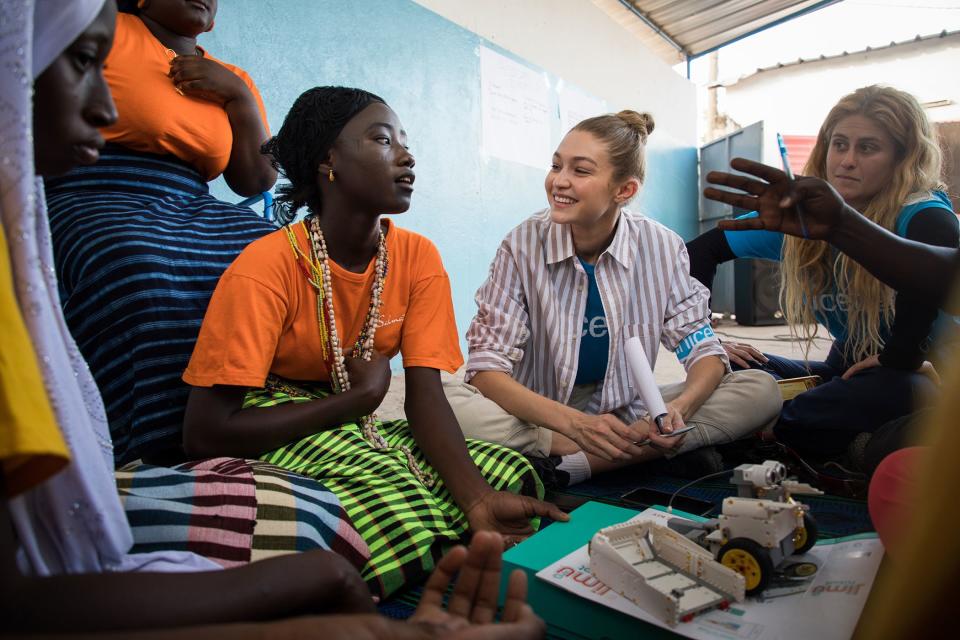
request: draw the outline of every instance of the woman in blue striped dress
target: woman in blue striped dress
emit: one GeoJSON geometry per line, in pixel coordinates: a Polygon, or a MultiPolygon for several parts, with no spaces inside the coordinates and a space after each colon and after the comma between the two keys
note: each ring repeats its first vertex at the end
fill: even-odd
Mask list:
{"type": "Polygon", "coordinates": [[[246,245],[276,228],[250,209],[223,202],[209,195],[208,182],[222,173],[233,190],[245,197],[271,189],[277,174],[258,150],[269,134],[262,102],[252,81],[241,69],[216,60],[196,44],[196,37],[213,26],[216,2],[176,3],[164,0],[121,3],[115,42],[104,71],[119,111],[119,121],[103,130],[108,144],[97,163],[46,182],[60,294],[68,325],[89,365],[104,398],[118,466],[139,459],[165,463],[181,462],[181,425],[188,389],[179,379],[192,351],[208,301],[220,275],[246,245]]]}

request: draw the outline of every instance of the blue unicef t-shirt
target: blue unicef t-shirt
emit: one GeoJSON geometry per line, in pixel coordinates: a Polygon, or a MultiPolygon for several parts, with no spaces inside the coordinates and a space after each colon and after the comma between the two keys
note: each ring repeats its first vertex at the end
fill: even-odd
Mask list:
{"type": "Polygon", "coordinates": [[[580,343],[578,365],[575,384],[586,384],[602,381],[605,376],[608,362],[609,344],[609,333],[605,313],[595,275],[595,266],[584,261],[578,257],[588,279],[588,292],[580,343]]]}

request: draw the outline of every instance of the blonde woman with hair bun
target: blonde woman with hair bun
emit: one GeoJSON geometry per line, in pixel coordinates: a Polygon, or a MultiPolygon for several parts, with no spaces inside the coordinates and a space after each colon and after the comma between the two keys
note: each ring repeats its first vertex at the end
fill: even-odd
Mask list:
{"type": "MultiPolygon", "coordinates": [[[[781,262],[781,305],[792,332],[809,345],[821,324],[825,326],[834,342],[825,362],[794,361],[762,354],[754,348],[734,343],[725,346],[736,364],[764,369],[782,379],[816,373],[825,383],[786,403],[774,432],[779,440],[804,455],[827,459],[840,456],[849,450],[854,462],[869,471],[884,454],[905,444],[902,420],[919,407],[919,400],[936,394],[936,373],[928,359],[927,349],[937,312],[937,302],[907,293],[896,294],[848,256],[831,248],[827,242],[787,236],[777,231],[758,230],[738,232],[715,229],[688,243],[693,275],[709,286],[718,263],[735,258],[764,258],[781,262]],[[888,422],[880,437],[856,438],[859,433],[875,434],[888,422]]],[[[843,200],[870,220],[901,237],[931,245],[957,247],[960,236],[956,217],[941,183],[941,155],[930,122],[915,97],[891,87],[871,85],[845,96],[828,112],[803,173],[827,181],[843,200]]]]}
{"type": "Polygon", "coordinates": [[[567,133],[554,153],[544,182],[548,207],[523,221],[506,236],[494,257],[488,277],[476,294],[478,310],[467,333],[469,352],[465,382],[445,377],[444,390],[466,437],[503,444],[532,457],[545,482],[557,486],[575,484],[598,472],[699,450],[667,462],[670,471],[692,473],[719,469],[721,458],[712,446],[748,435],[774,421],[782,405],[774,380],[762,372],[731,373],[726,355],[710,327],[709,292],[691,277],[684,242],[677,234],[644,215],[627,208],[647,180],[646,144],[656,125],[651,114],[627,110],[583,120],[567,133]],[[688,373],[685,382],[660,388],[668,409],[659,433],[634,389],[624,354],[625,341],[637,336],[653,367],[660,344],[675,352],[688,373]]]}

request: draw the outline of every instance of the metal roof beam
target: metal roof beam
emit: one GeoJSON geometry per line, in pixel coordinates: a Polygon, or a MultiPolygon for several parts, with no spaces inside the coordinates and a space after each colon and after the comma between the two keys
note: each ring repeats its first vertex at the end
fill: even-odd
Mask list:
{"type": "Polygon", "coordinates": [[[689,59],[691,54],[681,45],[677,42],[658,25],[649,18],[632,3],[628,0],[618,0],[622,6],[623,6],[644,23],[648,27],[685,57],[689,59]]]}
{"type": "Polygon", "coordinates": [[[784,16],[774,21],[733,38],[694,54],[684,53],[691,59],[696,59],[703,56],[746,38],[801,16],[815,11],[836,3],[841,0],[822,0],[799,10],[784,16]]]}

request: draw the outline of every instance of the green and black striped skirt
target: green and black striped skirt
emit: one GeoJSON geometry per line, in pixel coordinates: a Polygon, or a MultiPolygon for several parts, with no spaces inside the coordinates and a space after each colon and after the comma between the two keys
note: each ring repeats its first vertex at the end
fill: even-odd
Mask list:
{"type": "MultiPolygon", "coordinates": [[[[462,539],[469,529],[466,518],[418,446],[405,420],[378,422],[378,429],[389,445],[389,449],[375,449],[365,440],[357,423],[346,423],[337,428],[310,436],[264,455],[261,459],[288,470],[317,479],[337,497],[371,552],[370,558],[361,574],[374,594],[385,598],[406,584],[418,584],[434,567],[436,561],[446,548],[462,539]],[[401,446],[408,447],[422,470],[433,478],[433,485],[428,488],[413,475],[401,446]]],[[[500,445],[468,439],[466,443],[469,454],[492,488],[543,498],[543,484],[523,455],[500,445]]],[[[330,394],[329,387],[303,388],[284,383],[283,390],[254,390],[247,395],[243,408],[272,406],[289,402],[308,402],[330,394]]]]}

